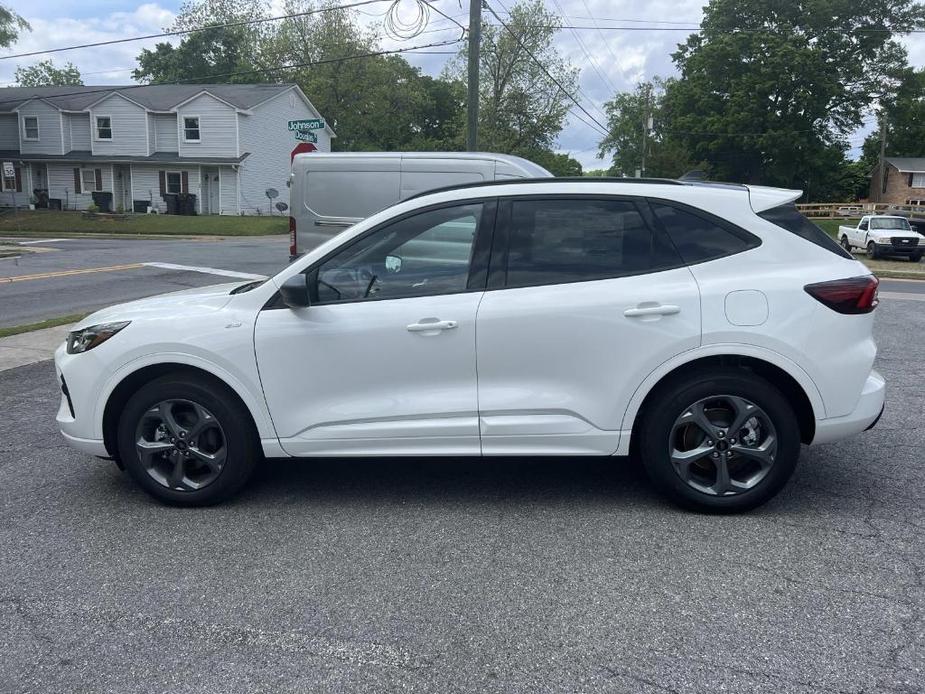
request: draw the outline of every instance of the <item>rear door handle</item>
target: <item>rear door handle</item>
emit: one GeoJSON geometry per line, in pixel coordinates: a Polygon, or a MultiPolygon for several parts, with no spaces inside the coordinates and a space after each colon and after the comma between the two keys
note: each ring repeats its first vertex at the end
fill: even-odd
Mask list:
{"type": "Polygon", "coordinates": [[[447,330],[458,328],[458,322],[453,320],[423,319],[421,321],[407,325],[408,332],[425,333],[435,333],[447,330]]]}
{"type": "Polygon", "coordinates": [[[627,317],[640,317],[653,316],[672,315],[680,313],[680,306],[667,304],[663,305],[659,304],[653,305],[640,305],[634,308],[626,309],[623,314],[627,317]]]}

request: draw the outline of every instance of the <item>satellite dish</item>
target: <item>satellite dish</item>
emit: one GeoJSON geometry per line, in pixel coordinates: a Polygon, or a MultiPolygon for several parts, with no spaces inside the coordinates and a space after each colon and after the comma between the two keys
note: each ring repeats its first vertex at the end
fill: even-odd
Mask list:
{"type": "Polygon", "coordinates": [[[278,211],[282,212],[287,211],[288,207],[287,203],[283,202],[278,202],[274,204],[276,205],[275,206],[278,211]]]}
{"type": "Polygon", "coordinates": [[[279,191],[274,188],[269,188],[265,191],[265,195],[271,200],[277,198],[279,195],[279,191]]]}

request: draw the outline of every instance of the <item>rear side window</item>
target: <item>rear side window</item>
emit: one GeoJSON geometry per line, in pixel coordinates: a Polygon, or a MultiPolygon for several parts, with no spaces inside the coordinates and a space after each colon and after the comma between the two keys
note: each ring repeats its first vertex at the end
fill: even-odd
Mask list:
{"type": "Polygon", "coordinates": [[[527,286],[596,280],[651,272],[681,265],[680,258],[666,239],[659,234],[653,234],[632,202],[616,200],[572,199],[516,200],[512,203],[506,277],[506,286],[527,286]]]}
{"type": "Polygon", "coordinates": [[[652,211],[663,226],[686,264],[698,263],[742,252],[760,245],[760,239],[753,235],[730,225],[725,225],[685,209],[652,201],[651,206],[652,211]]]}
{"type": "Polygon", "coordinates": [[[846,251],[830,236],[800,213],[794,205],[784,205],[760,212],[758,216],[800,237],[841,257],[852,259],[852,255],[846,251]]]}

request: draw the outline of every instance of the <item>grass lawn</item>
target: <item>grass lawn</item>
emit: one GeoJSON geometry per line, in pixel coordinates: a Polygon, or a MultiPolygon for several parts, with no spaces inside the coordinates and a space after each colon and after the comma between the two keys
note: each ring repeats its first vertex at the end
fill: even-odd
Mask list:
{"type": "Polygon", "coordinates": [[[49,319],[40,322],[8,327],[0,327],[0,338],[62,325],[67,325],[78,321],[83,318],[86,314],[75,314],[71,315],[49,319]]]}
{"type": "Polygon", "coordinates": [[[0,234],[13,235],[18,233],[41,234],[92,233],[137,235],[182,235],[253,236],[288,233],[288,218],[284,216],[220,216],[216,215],[188,216],[143,214],[129,215],[123,218],[112,218],[104,216],[85,217],[81,212],[48,211],[44,210],[28,211],[10,212],[0,215],[0,234]]]}

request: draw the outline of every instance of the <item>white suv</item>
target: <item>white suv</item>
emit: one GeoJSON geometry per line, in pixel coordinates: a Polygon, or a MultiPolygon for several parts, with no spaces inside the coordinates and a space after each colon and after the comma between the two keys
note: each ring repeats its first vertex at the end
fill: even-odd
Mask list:
{"type": "Polygon", "coordinates": [[[690,508],[722,512],[750,509],[776,494],[794,470],[802,443],[826,443],[873,426],[884,406],[884,380],[871,368],[877,351],[871,335],[878,283],[869,271],[793,208],[798,191],[669,181],[549,179],[463,186],[428,193],[387,208],[318,247],[267,281],[179,292],[101,310],[81,321],[55,356],[63,393],[57,420],[66,439],[85,452],[115,458],[145,490],[167,503],[214,504],[239,489],[261,456],[444,456],[639,455],[654,483],[671,499],[690,508]]]}

